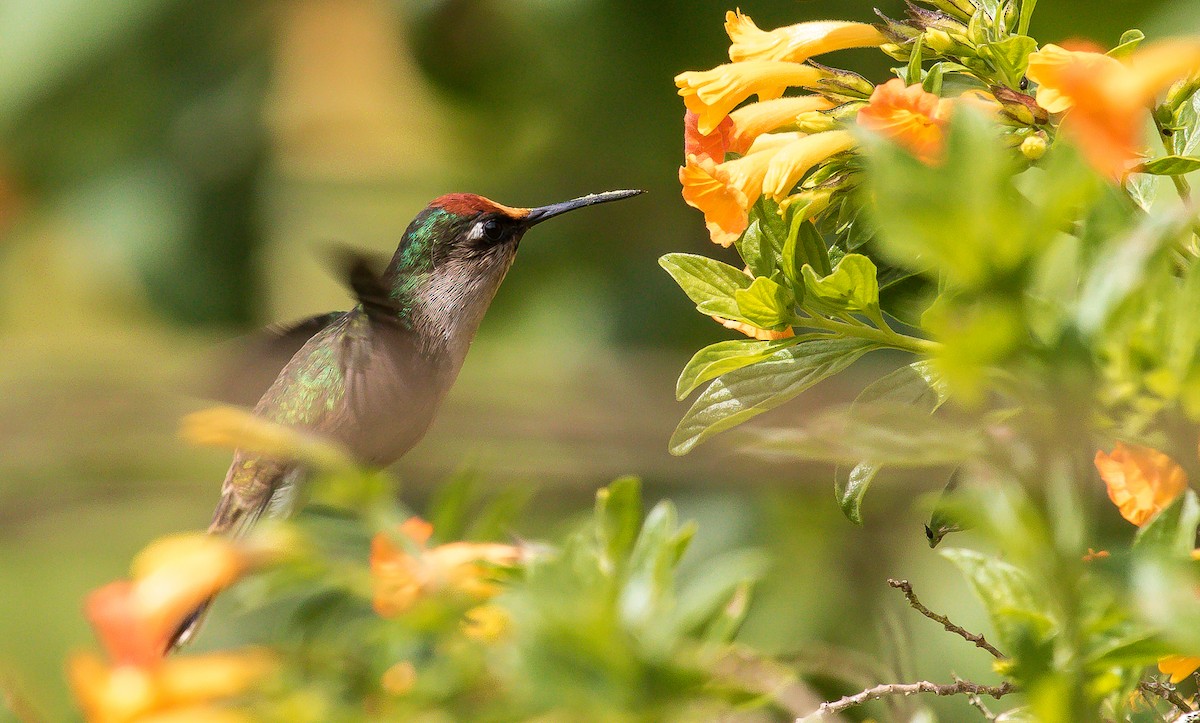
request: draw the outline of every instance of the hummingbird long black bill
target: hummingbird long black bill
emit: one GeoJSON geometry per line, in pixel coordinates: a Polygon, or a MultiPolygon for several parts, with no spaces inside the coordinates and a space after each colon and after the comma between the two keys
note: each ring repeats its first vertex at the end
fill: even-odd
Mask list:
{"type": "Polygon", "coordinates": [[[643,190],[616,190],[596,194],[592,194],[567,201],[530,209],[524,219],[525,223],[530,226],[558,215],[577,209],[589,206],[627,198],[645,193],[643,190]]]}

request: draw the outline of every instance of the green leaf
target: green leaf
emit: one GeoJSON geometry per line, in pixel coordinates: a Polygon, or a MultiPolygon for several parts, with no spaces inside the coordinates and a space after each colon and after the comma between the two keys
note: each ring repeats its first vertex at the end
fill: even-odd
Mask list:
{"type": "Polygon", "coordinates": [[[870,485],[881,469],[880,465],[867,462],[860,462],[852,468],[847,476],[843,478],[839,469],[835,474],[835,494],[839,507],[848,520],[857,525],[863,525],[861,509],[862,502],[870,485]]]}
{"type": "MultiPolygon", "coordinates": [[[[676,608],[673,612],[671,624],[678,636],[694,633],[717,618],[736,596],[739,590],[745,590],[746,586],[762,577],[769,567],[769,558],[760,550],[738,550],[707,559],[702,567],[680,587],[676,608]]],[[[744,618],[744,608],[741,614],[744,618]]]]}
{"type": "Polygon", "coordinates": [[[1124,32],[1120,38],[1118,45],[1107,52],[1109,56],[1120,59],[1126,58],[1132,54],[1145,38],[1145,34],[1141,31],[1137,29],[1131,29],[1124,32]]]}
{"type": "Polygon", "coordinates": [[[1003,40],[987,44],[979,49],[980,55],[988,59],[1005,80],[1006,85],[1011,88],[1017,88],[1027,69],[1029,55],[1037,49],[1037,43],[1033,38],[1023,35],[1013,35],[1003,40]]]}
{"type": "Polygon", "coordinates": [[[1135,553],[1152,553],[1187,556],[1195,546],[1197,529],[1200,524],[1200,503],[1195,492],[1189,489],[1167,507],[1158,513],[1139,529],[1134,538],[1133,549],[1135,553]]]}
{"type": "Polygon", "coordinates": [[[905,80],[905,84],[909,86],[922,82],[923,39],[924,35],[917,35],[910,51],[910,58],[906,69],[905,80]]]}
{"type": "Polygon", "coordinates": [[[984,446],[981,433],[969,425],[928,417],[926,413],[908,405],[878,403],[856,404],[829,408],[810,418],[804,426],[797,429],[765,429],[746,432],[752,452],[773,457],[851,464],[866,461],[874,464],[915,467],[957,464],[982,454],[984,446]]]}
{"type": "MultiPolygon", "coordinates": [[[[908,405],[932,414],[945,400],[947,393],[943,384],[933,371],[931,362],[922,360],[893,371],[864,388],[857,398],[855,403],[889,402],[908,405]]],[[[835,474],[835,494],[842,512],[853,523],[862,525],[861,504],[868,488],[881,469],[881,465],[871,462],[858,462],[844,478],[840,469],[835,474]]]]}
{"type": "Polygon", "coordinates": [[[1160,176],[1173,176],[1184,175],[1200,169],[1200,158],[1180,155],[1170,155],[1147,161],[1136,168],[1134,172],[1160,176]]]}
{"type": "Polygon", "coordinates": [[[1143,632],[1133,635],[1124,636],[1105,645],[1088,656],[1087,663],[1088,668],[1096,673],[1103,673],[1112,668],[1141,668],[1155,663],[1160,657],[1174,653],[1178,651],[1159,635],[1143,632]]]}
{"type": "Polygon", "coordinates": [[[787,401],[824,379],[837,374],[867,352],[878,347],[874,342],[853,338],[835,338],[809,341],[781,349],[756,364],[726,373],[711,383],[684,416],[672,436],[668,446],[672,454],[683,455],[712,435],[731,428],[787,401]]]}
{"type": "Polygon", "coordinates": [[[927,73],[923,82],[923,89],[935,95],[940,95],[944,82],[945,75],[951,73],[965,73],[970,74],[970,69],[959,63],[948,61],[941,61],[933,65],[927,73]]]}
{"type": "Polygon", "coordinates": [[[596,493],[595,517],[599,541],[609,570],[616,570],[624,563],[640,530],[642,513],[641,482],[637,477],[621,477],[596,493]]]}
{"type": "Polygon", "coordinates": [[[754,279],[749,288],[736,291],[734,296],[741,318],[760,328],[778,330],[790,325],[795,317],[796,300],[791,290],[768,278],[760,277],[754,279]]]}
{"type": "Polygon", "coordinates": [[[704,256],[680,253],[671,253],[660,258],[659,263],[672,277],[693,302],[699,305],[721,298],[732,299],[736,291],[750,287],[752,281],[740,269],[704,256]]]}
{"type": "Polygon", "coordinates": [[[875,320],[880,316],[879,299],[879,290],[876,267],[870,259],[860,254],[850,253],[841,259],[832,274],[820,278],[811,266],[805,265],[802,269],[805,285],[804,305],[816,311],[826,313],[863,312],[875,320]]]}
{"type": "Polygon", "coordinates": [[[1028,32],[1032,16],[1038,0],[1021,0],[1020,5],[1020,12],[1018,24],[1016,32],[1017,35],[1028,35],[1028,32]]]}
{"type": "Polygon", "coordinates": [[[941,551],[941,556],[956,565],[965,576],[973,591],[983,603],[999,636],[1001,644],[1014,649],[1020,640],[1042,638],[1054,628],[1053,621],[1040,604],[1032,582],[1022,570],[1008,563],[972,550],[949,548],[941,551]]]}
{"type": "Polygon", "coordinates": [[[812,222],[803,218],[800,214],[795,214],[782,254],[782,269],[786,278],[790,281],[795,289],[800,290],[804,288],[803,278],[800,269],[806,264],[811,266],[823,275],[828,275],[832,270],[828,254],[828,247],[823,237],[812,222]]]}
{"type": "Polygon", "coordinates": [[[736,243],[737,249],[748,267],[755,276],[772,277],[781,267],[781,257],[788,234],[788,228],[778,213],[778,205],[763,196],[750,210],[748,227],[736,243]]]}
{"type": "Polygon", "coordinates": [[[866,202],[877,227],[881,256],[892,264],[936,279],[944,276],[952,287],[971,288],[985,284],[992,277],[1006,275],[1021,265],[1039,247],[1035,241],[1043,237],[1022,229],[1021,199],[1012,187],[1012,162],[988,123],[967,107],[952,119],[944,163],[934,168],[923,163],[906,150],[872,135],[864,139],[868,172],[865,177],[866,202]]]}
{"type": "Polygon", "coordinates": [[[767,358],[778,350],[802,341],[806,337],[794,337],[789,339],[765,341],[749,340],[730,340],[715,343],[703,348],[696,353],[683,369],[677,383],[676,393],[677,399],[681,401],[702,384],[728,372],[750,365],[767,358]]]}

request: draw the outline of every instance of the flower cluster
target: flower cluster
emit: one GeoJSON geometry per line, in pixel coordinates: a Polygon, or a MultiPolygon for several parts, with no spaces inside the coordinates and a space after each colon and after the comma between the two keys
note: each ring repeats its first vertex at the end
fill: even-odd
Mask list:
{"type": "MultiPolygon", "coordinates": [[[[701,211],[712,242],[728,248],[749,228],[752,208],[763,198],[776,203],[780,214],[803,219],[837,218],[832,230],[840,234],[850,225],[839,210],[859,178],[854,152],[865,132],[890,139],[927,164],[938,164],[943,154],[948,123],[956,105],[968,105],[994,120],[997,130],[1025,163],[1037,162],[1062,131],[1101,173],[1117,180],[1136,168],[1143,152],[1142,129],[1150,106],[1163,89],[1200,68],[1200,40],[1186,39],[1161,42],[1133,52],[1128,43],[1108,54],[1098,49],[1047,45],[1038,51],[1036,42],[995,19],[997,27],[985,31],[965,3],[935,3],[936,11],[910,4],[905,22],[886,18],[881,25],[838,21],[812,21],[764,31],[739,10],[726,13],[730,62],[706,71],[683,72],[674,79],[686,107],[684,127],[684,165],[678,170],[684,202],[701,211]],[[876,85],[853,73],[815,63],[810,59],[833,51],[874,46],[909,65],[895,70],[901,77],[876,85]],[[946,76],[959,76],[959,82],[942,84],[946,76]],[[937,61],[928,71],[922,66],[927,59],[937,61]],[[784,96],[788,89],[800,89],[803,94],[784,96]]],[[[714,315],[718,322],[761,340],[782,334],[714,315]]]]}
{"type": "Polygon", "coordinates": [[[68,663],[71,684],[88,720],[115,723],[143,720],[169,715],[192,720],[250,720],[226,704],[251,689],[271,673],[274,667],[273,656],[259,649],[185,657],[165,657],[178,629],[217,593],[273,556],[269,551],[202,534],[187,534],[160,539],[143,550],[133,561],[131,579],[113,582],[90,593],[84,610],[107,654],[108,662],[90,652],[77,653],[68,663]]]}

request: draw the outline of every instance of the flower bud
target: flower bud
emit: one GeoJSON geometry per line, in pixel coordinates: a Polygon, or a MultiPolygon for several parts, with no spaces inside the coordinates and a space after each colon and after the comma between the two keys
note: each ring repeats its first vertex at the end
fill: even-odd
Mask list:
{"type": "Polygon", "coordinates": [[[942,55],[969,56],[975,55],[975,51],[964,36],[953,34],[946,30],[939,28],[928,28],[924,34],[924,45],[942,55]]]}
{"type": "Polygon", "coordinates": [[[823,111],[809,111],[798,115],[795,123],[796,129],[804,133],[811,134],[832,130],[836,128],[838,124],[837,120],[831,115],[823,111]]]}
{"type": "Polygon", "coordinates": [[[969,0],[928,0],[928,4],[947,14],[965,21],[970,19],[976,10],[974,3],[969,0]]]}
{"type": "Polygon", "coordinates": [[[910,52],[902,45],[895,43],[885,43],[878,48],[884,53],[895,60],[906,61],[910,58],[910,52]]]}
{"type": "Polygon", "coordinates": [[[1020,124],[1029,126],[1045,124],[1050,119],[1047,111],[1039,106],[1033,97],[1012,90],[1006,87],[997,85],[990,88],[992,94],[1001,105],[1003,114],[1020,124]]]}
{"type": "Polygon", "coordinates": [[[1025,138],[1021,143],[1020,150],[1024,157],[1032,161],[1040,159],[1044,154],[1047,148],[1047,139],[1039,133],[1025,138]]]}
{"type": "Polygon", "coordinates": [[[815,67],[823,73],[823,77],[817,82],[817,90],[825,94],[830,95],[862,99],[868,99],[874,91],[875,86],[859,74],[845,70],[822,65],[810,60],[808,64],[815,67]]]}

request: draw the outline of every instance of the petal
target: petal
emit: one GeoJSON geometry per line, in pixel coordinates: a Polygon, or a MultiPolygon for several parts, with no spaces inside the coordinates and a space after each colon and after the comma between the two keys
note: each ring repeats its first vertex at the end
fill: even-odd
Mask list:
{"type": "Polygon", "coordinates": [[[820,54],[848,48],[880,46],[886,39],[874,26],[864,23],[840,21],[813,21],[796,24],[769,31],[760,30],[749,17],[739,10],[727,12],[725,27],[732,43],[729,52],[730,59],[735,62],[758,60],[775,60],[801,62],[820,54]]]}
{"type": "Polygon", "coordinates": [[[855,143],[853,134],[847,131],[829,131],[811,135],[793,142],[777,151],[771,160],[763,182],[763,192],[770,197],[778,199],[788,196],[803,177],[811,168],[832,156],[854,147],[855,143]]]}
{"type": "Polygon", "coordinates": [[[836,106],[836,103],[818,95],[807,95],[781,98],[746,105],[732,112],[728,117],[732,126],[733,139],[728,149],[736,153],[746,153],[756,138],[763,134],[795,122],[800,114],[814,111],[827,110],[836,106]]]}
{"type": "Polygon", "coordinates": [[[813,87],[826,73],[812,66],[796,63],[776,61],[751,61],[722,65],[707,71],[693,71],[680,74],[674,79],[687,108],[697,114],[697,127],[701,134],[707,135],[713,132],[722,119],[735,107],[751,95],[758,94],[760,101],[778,98],[787,87],[813,87]]]}

